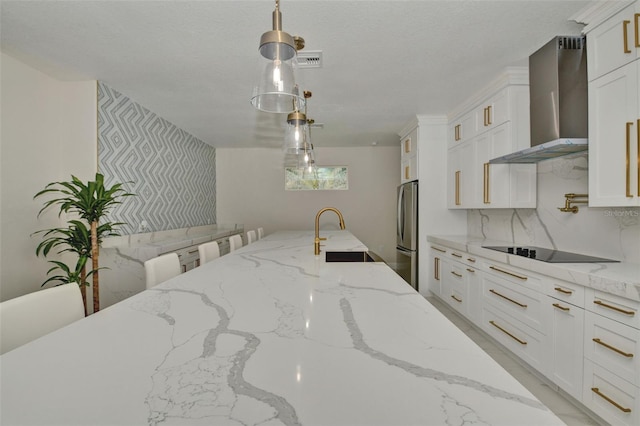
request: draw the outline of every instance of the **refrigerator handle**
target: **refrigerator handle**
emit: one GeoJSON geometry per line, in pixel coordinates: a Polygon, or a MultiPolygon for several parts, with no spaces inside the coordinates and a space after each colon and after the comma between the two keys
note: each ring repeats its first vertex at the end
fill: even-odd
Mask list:
{"type": "Polygon", "coordinates": [[[399,193],[398,199],[397,214],[397,233],[400,237],[401,240],[404,240],[404,198],[405,194],[404,187],[401,187],[399,193]]]}

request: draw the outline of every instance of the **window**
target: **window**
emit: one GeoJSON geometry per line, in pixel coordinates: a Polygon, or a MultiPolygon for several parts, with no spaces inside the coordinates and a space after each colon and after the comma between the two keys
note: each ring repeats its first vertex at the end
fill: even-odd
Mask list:
{"type": "Polygon", "coordinates": [[[348,170],[346,166],[329,166],[327,167],[316,167],[311,173],[305,168],[289,167],[285,167],[285,190],[348,190],[348,170]]]}

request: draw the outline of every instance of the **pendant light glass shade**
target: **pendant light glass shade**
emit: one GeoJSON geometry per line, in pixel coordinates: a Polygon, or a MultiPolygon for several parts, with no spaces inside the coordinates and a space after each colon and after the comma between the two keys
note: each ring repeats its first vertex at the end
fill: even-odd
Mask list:
{"type": "Polygon", "coordinates": [[[299,84],[296,79],[297,61],[297,49],[304,47],[304,40],[300,38],[296,40],[289,34],[281,30],[281,14],[279,10],[279,1],[276,0],[276,7],[273,13],[273,30],[263,34],[260,42],[259,53],[258,78],[254,87],[251,100],[253,106],[262,111],[274,113],[287,113],[302,108],[305,104],[305,99],[299,89],[299,84]]]}
{"type": "Polygon", "coordinates": [[[290,113],[287,118],[287,123],[285,131],[284,144],[284,150],[286,154],[291,154],[296,155],[300,154],[308,140],[308,127],[305,113],[296,112],[290,113]]]}

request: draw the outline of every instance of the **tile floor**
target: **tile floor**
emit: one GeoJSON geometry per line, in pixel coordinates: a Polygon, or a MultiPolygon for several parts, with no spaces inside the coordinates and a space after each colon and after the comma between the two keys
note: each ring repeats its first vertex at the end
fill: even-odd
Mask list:
{"type": "Polygon", "coordinates": [[[568,399],[551,387],[541,378],[526,368],[511,355],[492,341],[489,337],[440,300],[433,296],[426,299],[431,303],[451,321],[512,375],[569,426],[596,425],[601,424],[579,409],[568,399]]]}

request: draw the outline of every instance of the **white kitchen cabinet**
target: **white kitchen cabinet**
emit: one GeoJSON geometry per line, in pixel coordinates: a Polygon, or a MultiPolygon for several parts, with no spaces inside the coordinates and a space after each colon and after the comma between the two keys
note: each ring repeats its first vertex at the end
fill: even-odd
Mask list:
{"type": "Polygon", "coordinates": [[[587,28],[588,58],[588,69],[589,81],[595,80],[603,75],[635,60],[640,57],[640,7],[640,2],[636,1],[592,29],[587,28]]]}
{"type": "Polygon", "coordinates": [[[432,272],[428,280],[428,290],[439,297],[442,297],[441,286],[442,274],[443,266],[446,273],[447,269],[447,261],[442,259],[445,258],[447,252],[446,248],[432,244],[429,249],[429,262],[432,266],[431,270],[432,272]]]}
{"type": "Polygon", "coordinates": [[[640,354],[640,303],[596,290],[588,287],[585,292],[585,326],[584,349],[585,364],[583,392],[583,401],[597,414],[611,424],[637,425],[639,420],[640,402],[640,362],[637,358],[640,354]]]}
{"type": "Polygon", "coordinates": [[[589,76],[589,205],[596,207],[617,207],[640,206],[640,39],[640,2],[635,2],[594,28],[589,28],[587,32],[589,76]]]}
{"type": "Polygon", "coordinates": [[[412,131],[401,139],[401,182],[403,183],[419,179],[418,172],[418,134],[419,130],[416,126],[412,131]]]}
{"type": "Polygon", "coordinates": [[[467,209],[476,207],[480,201],[477,200],[478,194],[476,178],[477,176],[477,165],[475,161],[476,155],[476,144],[474,140],[470,140],[465,142],[449,151],[447,155],[447,162],[448,166],[447,177],[447,207],[452,209],[459,208],[467,209]]]}
{"type": "Polygon", "coordinates": [[[477,134],[477,120],[476,113],[474,110],[473,112],[469,112],[458,118],[452,121],[449,127],[448,138],[448,148],[452,148],[464,142],[472,139],[477,134]]]}
{"type": "Polygon", "coordinates": [[[505,81],[501,79],[488,87],[487,92],[482,100],[470,106],[471,112],[466,111],[453,120],[449,130],[455,133],[449,137],[448,208],[453,209],[486,208],[536,208],[536,174],[537,168],[535,164],[489,164],[491,159],[530,147],[529,116],[529,89],[523,80],[505,81]],[[475,137],[454,143],[459,135],[459,127],[470,114],[477,126],[475,137]]]}
{"type": "Polygon", "coordinates": [[[637,82],[640,78],[640,61],[634,61],[599,78],[589,84],[589,206],[640,206],[640,169],[638,165],[640,154],[640,86],[637,82]]]}
{"type": "Polygon", "coordinates": [[[543,315],[546,320],[548,341],[550,346],[548,352],[547,368],[550,379],[566,392],[578,400],[582,400],[583,384],[583,352],[584,330],[584,288],[574,284],[547,279],[547,296],[545,302],[543,315]]]}

